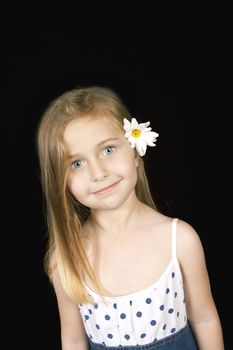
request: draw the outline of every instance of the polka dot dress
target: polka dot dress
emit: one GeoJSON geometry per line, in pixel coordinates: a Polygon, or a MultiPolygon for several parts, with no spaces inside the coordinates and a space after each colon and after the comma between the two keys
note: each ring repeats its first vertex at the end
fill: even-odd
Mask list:
{"type": "Polygon", "coordinates": [[[95,304],[78,304],[82,316],[86,332],[91,341],[108,346],[123,346],[146,345],[156,340],[159,340],[177,332],[185,326],[187,322],[182,276],[176,254],[176,225],[177,219],[173,219],[172,224],[172,259],[161,277],[153,284],[147,288],[135,293],[118,297],[104,297],[100,296],[88,288],[89,294],[94,298],[95,304]]]}

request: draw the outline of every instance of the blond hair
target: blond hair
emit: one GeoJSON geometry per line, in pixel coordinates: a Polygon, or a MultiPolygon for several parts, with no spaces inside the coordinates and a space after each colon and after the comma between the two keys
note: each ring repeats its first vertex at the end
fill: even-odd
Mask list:
{"type": "MultiPolygon", "coordinates": [[[[90,302],[90,297],[85,287],[84,280],[84,276],[88,276],[99,292],[101,289],[101,285],[96,276],[86,256],[82,243],[83,224],[89,216],[89,208],[82,205],[72,196],[67,187],[67,169],[66,164],[67,152],[64,140],[64,131],[69,122],[76,118],[84,117],[89,114],[96,115],[104,115],[117,125],[122,128],[124,117],[131,119],[130,113],[121,99],[115,92],[108,88],[97,86],[79,87],[66,92],[51,102],[41,119],[38,128],[37,141],[41,180],[46,207],[48,232],[48,244],[45,256],[44,264],[46,272],[51,279],[53,268],[57,268],[59,273],[62,285],[68,296],[77,303],[90,302]]],[[[153,208],[157,208],[152,198],[145,172],[143,160],[139,156],[139,166],[137,167],[138,177],[135,190],[137,196],[139,200],[153,208]]]]}

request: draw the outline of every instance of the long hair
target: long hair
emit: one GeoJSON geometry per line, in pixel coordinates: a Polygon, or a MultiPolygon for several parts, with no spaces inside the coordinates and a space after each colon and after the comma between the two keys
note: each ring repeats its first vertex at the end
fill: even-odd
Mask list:
{"type": "MultiPolygon", "coordinates": [[[[85,287],[84,280],[84,276],[88,276],[99,292],[102,288],[86,256],[82,243],[83,232],[82,228],[83,224],[89,216],[90,212],[89,208],[82,205],[74,198],[68,189],[67,184],[67,178],[68,172],[66,164],[67,154],[64,139],[64,131],[69,122],[74,119],[84,117],[87,115],[98,115],[102,114],[109,118],[109,121],[122,128],[124,117],[131,119],[130,113],[121,99],[115,92],[108,88],[97,86],[90,87],[79,87],[66,92],[51,102],[45,112],[42,116],[38,126],[37,140],[37,144],[40,168],[41,183],[46,207],[48,234],[48,242],[44,262],[46,272],[50,279],[54,268],[58,269],[59,275],[64,289],[69,297],[77,303],[91,302],[90,297],[85,287]]],[[[142,158],[139,156],[139,164],[137,168],[137,181],[135,191],[139,200],[153,208],[156,208],[149,187],[142,158]]]]}

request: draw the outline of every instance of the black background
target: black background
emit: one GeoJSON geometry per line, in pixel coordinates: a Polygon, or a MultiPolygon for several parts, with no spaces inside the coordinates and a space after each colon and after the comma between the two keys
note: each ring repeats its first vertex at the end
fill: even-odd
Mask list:
{"type": "Polygon", "coordinates": [[[143,121],[151,121],[152,128],[160,134],[156,148],[149,149],[145,157],[145,163],[152,192],[160,209],[169,215],[178,217],[191,223],[200,235],[204,247],[213,293],[222,323],[227,350],[230,339],[228,323],[230,312],[228,295],[230,275],[226,268],[230,265],[231,205],[229,171],[231,159],[228,133],[230,129],[228,123],[231,113],[225,108],[230,95],[228,88],[228,65],[229,54],[227,10],[223,14],[216,9],[180,8],[170,9],[163,12],[146,7],[135,7],[127,11],[123,6],[111,4],[106,15],[97,4],[91,4],[89,9],[68,6],[57,8],[40,8],[35,4],[30,7],[14,6],[3,11],[1,50],[2,101],[1,105],[2,153],[2,188],[3,220],[2,269],[3,301],[5,337],[10,347],[14,343],[25,349],[40,349],[51,350],[60,348],[59,320],[55,297],[43,269],[43,257],[45,246],[45,226],[42,207],[40,182],[35,142],[36,131],[39,119],[49,102],[63,92],[78,85],[96,84],[110,87],[120,94],[134,116],[143,121]]]}

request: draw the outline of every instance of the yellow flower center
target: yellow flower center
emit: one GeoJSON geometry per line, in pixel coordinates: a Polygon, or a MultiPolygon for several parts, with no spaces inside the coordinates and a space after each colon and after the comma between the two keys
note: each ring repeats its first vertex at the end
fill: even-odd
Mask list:
{"type": "Polygon", "coordinates": [[[140,137],[141,133],[142,132],[138,129],[134,129],[133,131],[132,129],[132,135],[135,139],[136,138],[140,137]]]}

